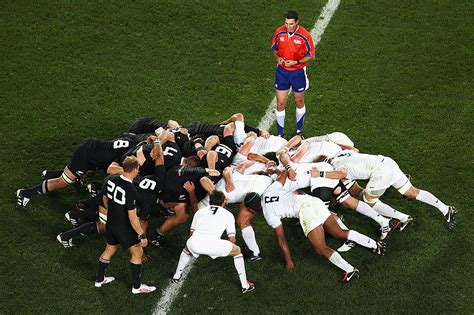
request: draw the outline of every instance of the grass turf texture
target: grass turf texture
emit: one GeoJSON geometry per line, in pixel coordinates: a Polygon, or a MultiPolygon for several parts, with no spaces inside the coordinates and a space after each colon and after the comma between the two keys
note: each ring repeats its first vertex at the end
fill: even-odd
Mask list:
{"type": "MultiPolygon", "coordinates": [[[[0,82],[2,90],[0,199],[5,214],[0,226],[2,249],[0,276],[0,313],[41,313],[92,312],[111,313],[150,312],[159,297],[159,293],[138,297],[131,295],[128,255],[120,251],[107,271],[118,280],[102,289],[92,287],[98,258],[105,244],[102,237],[76,240],[77,248],[65,251],[55,240],[55,235],[70,227],[62,216],[85,192],[72,188],[32,200],[26,212],[16,211],[14,193],[17,188],[37,184],[42,169],[65,167],[77,143],[88,137],[112,138],[123,132],[134,118],[144,115],[187,122],[195,120],[217,122],[236,112],[245,112],[248,122],[257,125],[273,95],[274,62],[269,48],[272,32],[282,21],[281,14],[290,7],[300,10],[302,24],[310,29],[326,1],[258,2],[215,1],[114,3],[44,1],[40,2],[6,1],[1,4],[1,59],[0,82]]],[[[290,220],[284,224],[296,266],[295,272],[286,273],[272,232],[261,218],[255,222],[257,237],[265,259],[247,266],[248,277],[256,282],[257,291],[242,297],[231,259],[211,260],[205,257],[199,259],[172,308],[175,313],[223,312],[303,313],[312,312],[414,312],[473,313],[473,245],[471,228],[473,203],[469,194],[473,170],[472,127],[471,120],[474,116],[472,58],[473,29],[469,21],[472,4],[468,1],[365,1],[342,1],[316,52],[318,60],[308,67],[312,88],[306,94],[307,112],[305,134],[315,135],[336,130],[346,132],[362,151],[387,155],[398,161],[404,171],[413,175],[415,185],[431,191],[442,200],[459,208],[458,224],[453,232],[445,231],[442,215],[435,209],[417,202],[408,202],[391,190],[383,200],[416,218],[414,225],[388,239],[388,255],[378,258],[358,248],[342,256],[361,270],[361,279],[341,288],[335,281],[342,273],[315,254],[297,226],[290,220]]],[[[165,249],[148,248],[152,260],[145,265],[143,281],[163,288],[175,267],[187,234],[186,226],[169,233],[165,249]]],[[[374,237],[378,235],[375,224],[348,211],[342,211],[349,225],[374,237]]],[[[287,135],[294,125],[293,102],[291,98],[288,106],[287,135]]],[[[328,243],[334,247],[340,244],[329,238],[328,243]]]]}

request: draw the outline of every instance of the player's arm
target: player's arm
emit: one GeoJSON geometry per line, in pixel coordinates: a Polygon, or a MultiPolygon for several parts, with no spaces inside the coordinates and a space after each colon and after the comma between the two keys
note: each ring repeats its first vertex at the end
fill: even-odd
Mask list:
{"type": "Polygon", "coordinates": [[[284,63],[284,58],[281,57],[278,51],[279,50],[273,50],[272,52],[277,63],[280,65],[284,63]]]}
{"type": "Polygon", "coordinates": [[[311,176],[314,177],[322,177],[332,179],[343,179],[347,178],[347,169],[343,168],[340,168],[336,170],[328,171],[321,171],[320,172],[318,168],[312,168],[311,172],[311,176]]]}
{"type": "Polygon", "coordinates": [[[107,169],[107,174],[118,174],[116,173],[123,175],[123,169],[118,162],[112,162],[107,169]]]}
{"type": "Polygon", "coordinates": [[[211,193],[214,189],[215,191],[215,186],[213,182],[207,177],[203,177],[199,180],[201,185],[206,191],[206,192],[211,193]]]}
{"type": "Polygon", "coordinates": [[[136,233],[140,236],[141,244],[144,247],[148,246],[147,245],[147,240],[138,218],[136,208],[129,210],[128,213],[129,220],[132,226],[136,233]]]}
{"type": "Polygon", "coordinates": [[[195,186],[193,182],[189,181],[188,181],[184,183],[183,188],[187,191],[189,196],[189,201],[190,207],[195,213],[198,209],[198,201],[197,197],[195,193],[195,186]]]}
{"type": "Polygon", "coordinates": [[[284,232],[283,225],[281,224],[275,228],[274,231],[281,251],[284,257],[285,264],[287,271],[292,271],[294,268],[294,264],[292,260],[291,254],[284,232]]]}
{"type": "MultiPolygon", "coordinates": [[[[287,172],[282,172],[285,173],[286,173],[286,175],[290,180],[294,181],[296,178],[296,171],[291,167],[290,162],[290,158],[287,152],[284,152],[284,150],[278,152],[279,154],[277,155],[280,162],[285,168],[287,172]]],[[[284,185],[284,181],[283,180],[282,185],[284,185]]],[[[285,179],[286,181],[286,176],[285,179]]]]}
{"type": "Polygon", "coordinates": [[[236,235],[235,220],[234,216],[231,214],[230,213],[226,229],[227,237],[228,235],[228,240],[234,244],[236,244],[236,235]]]}

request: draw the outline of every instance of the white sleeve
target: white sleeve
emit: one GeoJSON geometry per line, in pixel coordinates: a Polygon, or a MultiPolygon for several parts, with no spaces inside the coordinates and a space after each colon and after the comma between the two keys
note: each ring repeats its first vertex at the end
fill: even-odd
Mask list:
{"type": "Polygon", "coordinates": [[[228,216],[227,223],[226,232],[229,237],[231,236],[235,236],[236,234],[235,222],[235,218],[234,218],[233,214],[228,211],[228,216]]]}
{"type": "Polygon", "coordinates": [[[266,221],[268,225],[272,227],[273,229],[277,227],[282,224],[281,219],[276,215],[272,212],[270,212],[264,211],[263,213],[266,221]]]}
{"type": "Polygon", "coordinates": [[[199,218],[203,212],[207,207],[206,208],[200,209],[195,213],[192,221],[191,228],[190,228],[192,231],[195,230],[198,224],[199,218]]]}

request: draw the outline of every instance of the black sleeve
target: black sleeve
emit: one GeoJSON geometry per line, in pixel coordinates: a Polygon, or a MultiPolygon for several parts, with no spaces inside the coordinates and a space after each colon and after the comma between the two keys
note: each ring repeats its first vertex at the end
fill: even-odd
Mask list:
{"type": "Polygon", "coordinates": [[[250,126],[246,124],[245,123],[245,128],[244,126],[245,133],[252,132],[254,132],[258,135],[256,136],[260,136],[260,129],[250,126]]]}
{"type": "Polygon", "coordinates": [[[136,208],[137,198],[137,193],[135,188],[132,183],[129,186],[129,189],[127,189],[126,202],[125,200],[126,205],[125,205],[128,211],[132,210],[136,208]]]}
{"type": "Polygon", "coordinates": [[[185,181],[183,182],[190,181],[195,182],[199,180],[201,178],[205,176],[207,176],[207,171],[202,167],[191,167],[189,168],[184,168],[180,170],[181,174],[180,174],[185,181]]]}

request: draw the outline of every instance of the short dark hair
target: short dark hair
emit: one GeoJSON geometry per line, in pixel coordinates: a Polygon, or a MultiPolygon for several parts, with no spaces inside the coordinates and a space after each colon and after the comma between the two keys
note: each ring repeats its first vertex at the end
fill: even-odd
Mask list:
{"type": "Polygon", "coordinates": [[[289,10],[289,12],[288,10],[284,16],[287,19],[295,19],[293,20],[298,21],[298,14],[297,12],[293,10],[289,10]]]}
{"type": "Polygon", "coordinates": [[[261,201],[261,197],[258,193],[254,192],[249,192],[251,193],[247,193],[244,199],[244,205],[257,213],[261,212],[262,210],[261,201]]]}
{"type": "Polygon", "coordinates": [[[263,156],[268,159],[275,162],[278,166],[279,162],[277,155],[276,157],[276,152],[268,152],[263,155],[263,156]]]}
{"type": "Polygon", "coordinates": [[[135,169],[139,167],[139,164],[137,158],[134,156],[127,156],[122,163],[122,167],[125,173],[129,173],[133,171],[135,169]]]}
{"type": "Polygon", "coordinates": [[[210,194],[210,205],[214,205],[221,206],[223,205],[226,197],[224,193],[221,191],[217,190],[213,190],[210,194]]]}

